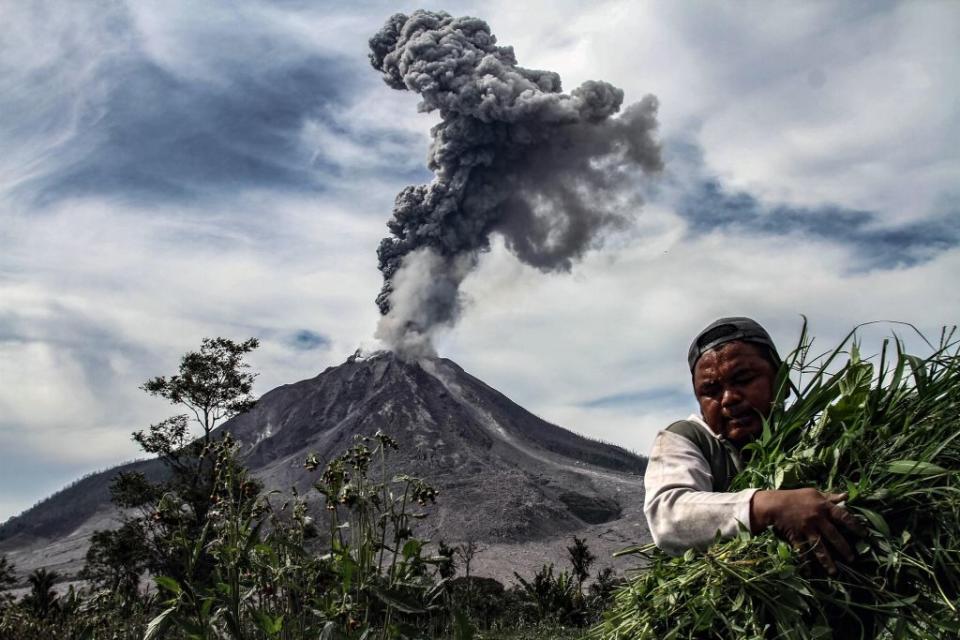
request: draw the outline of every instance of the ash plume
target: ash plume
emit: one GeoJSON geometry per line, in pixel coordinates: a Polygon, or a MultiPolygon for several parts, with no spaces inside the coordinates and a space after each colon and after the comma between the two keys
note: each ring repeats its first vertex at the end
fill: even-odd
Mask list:
{"type": "Polygon", "coordinates": [[[453,325],[461,309],[460,285],[497,232],[518,260],[544,271],[569,271],[574,261],[601,242],[603,232],[627,225],[640,208],[637,176],[662,169],[660,148],[655,139],[657,100],[652,94],[620,111],[624,92],[603,81],[588,81],[568,94],[562,92],[558,73],[520,68],[511,47],[498,45],[486,22],[472,17],[455,18],[443,12],[418,11],[393,15],[370,41],[370,61],[391,88],[419,93],[421,111],[438,111],[442,121],[433,128],[428,164],[435,176],[429,184],[408,186],[398,194],[389,228],[391,234],[378,247],[379,266],[385,282],[376,300],[382,315],[376,336],[397,352],[412,356],[433,355],[430,338],[435,329],[453,325]]]}

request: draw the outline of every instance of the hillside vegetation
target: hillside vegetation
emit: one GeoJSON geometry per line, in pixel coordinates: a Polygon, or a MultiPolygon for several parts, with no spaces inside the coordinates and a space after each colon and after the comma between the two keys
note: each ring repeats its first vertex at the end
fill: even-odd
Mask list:
{"type": "MultiPolygon", "coordinates": [[[[808,548],[794,548],[770,532],[718,542],[708,550],[671,558],[649,546],[624,550],[642,560],[630,579],[590,571],[597,559],[582,539],[572,537],[565,557],[531,575],[515,575],[514,586],[471,575],[471,565],[483,544],[450,545],[420,537],[432,504],[444,499],[427,479],[395,471],[391,461],[400,458],[398,441],[382,431],[357,436],[347,449],[331,459],[308,455],[301,462],[313,479],[308,495],[295,492],[289,500],[262,488],[238,458],[239,443],[227,435],[187,439],[183,420],[171,418],[137,435],[146,452],[158,454],[170,477],[159,481],[131,472],[111,485],[112,500],[131,514],[120,529],[100,534],[87,558],[86,587],[59,596],[53,588],[56,577],[42,570],[30,574],[28,595],[19,600],[0,597],[0,638],[343,639],[545,639],[638,640],[667,638],[826,639],[868,638],[945,639],[960,636],[960,345],[947,330],[925,358],[908,354],[899,340],[887,341],[878,356],[863,357],[852,333],[838,348],[817,357],[805,332],[778,375],[779,400],[759,439],[744,449],[749,460],[734,487],[797,488],[813,486],[847,493],[847,506],[865,527],[853,562],[838,561],[837,575],[824,574],[808,548]],[[149,575],[152,588],[144,589],[143,576],[149,575]]],[[[0,596],[14,584],[12,566],[0,560],[0,596]]]]}

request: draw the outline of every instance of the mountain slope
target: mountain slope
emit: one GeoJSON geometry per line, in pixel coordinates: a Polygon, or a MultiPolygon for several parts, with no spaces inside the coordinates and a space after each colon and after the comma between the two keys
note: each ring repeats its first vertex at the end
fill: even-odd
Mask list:
{"type": "MultiPolygon", "coordinates": [[[[489,544],[519,545],[554,540],[593,529],[611,534],[617,542],[633,542],[647,535],[642,523],[642,475],[645,459],[612,445],[592,441],[543,421],[445,358],[406,362],[385,351],[366,358],[355,356],[309,380],[282,386],[263,395],[254,409],[225,423],[219,430],[229,431],[242,445],[243,462],[270,488],[284,490],[294,487],[308,496],[315,477],[303,468],[304,458],[313,451],[324,461],[353,444],[355,435],[373,435],[379,428],[401,444],[390,469],[422,477],[440,490],[440,497],[420,534],[449,541],[478,540],[489,544]]],[[[114,523],[116,514],[109,504],[108,483],[121,467],[88,477],[0,527],[0,552],[8,553],[21,569],[49,561],[63,572],[78,568],[81,558],[76,556],[90,532],[114,523]]],[[[161,477],[164,469],[156,460],[127,464],[153,477],[161,477]]]]}

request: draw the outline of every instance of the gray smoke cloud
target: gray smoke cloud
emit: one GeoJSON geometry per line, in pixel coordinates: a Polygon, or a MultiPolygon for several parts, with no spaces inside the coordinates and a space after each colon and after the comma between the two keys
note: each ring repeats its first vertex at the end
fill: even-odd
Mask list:
{"type": "Polygon", "coordinates": [[[430,184],[409,186],[399,192],[388,228],[391,234],[378,247],[379,268],[385,281],[377,300],[382,316],[376,335],[395,351],[415,356],[432,354],[431,335],[435,329],[455,324],[461,309],[460,284],[478,262],[479,253],[489,249],[492,234],[501,234],[508,249],[521,261],[546,272],[570,270],[574,261],[601,242],[603,231],[625,227],[640,209],[637,175],[662,169],[660,147],[655,139],[657,100],[652,94],[620,111],[624,92],[603,81],[588,81],[568,94],[562,92],[558,73],[520,68],[511,47],[498,45],[486,21],[469,17],[455,18],[443,12],[418,11],[393,15],[370,41],[370,61],[391,88],[419,93],[421,111],[438,111],[442,121],[433,128],[428,166],[435,174],[430,184]]]}

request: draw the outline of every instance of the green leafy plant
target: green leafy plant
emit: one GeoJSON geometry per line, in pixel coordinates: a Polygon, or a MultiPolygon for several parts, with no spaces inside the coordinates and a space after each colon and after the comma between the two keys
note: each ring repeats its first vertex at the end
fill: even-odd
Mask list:
{"type": "Polygon", "coordinates": [[[515,572],[514,575],[520,585],[520,594],[529,616],[536,622],[550,621],[558,624],[576,622],[580,609],[577,596],[577,581],[567,570],[555,574],[553,563],[547,563],[528,581],[515,572]]]}
{"type": "MultiPolygon", "coordinates": [[[[328,518],[324,553],[310,553],[307,542],[321,537],[313,517],[308,514],[307,503],[298,496],[276,508],[249,475],[237,461],[236,445],[228,438],[212,441],[216,451],[215,508],[209,509],[202,532],[192,545],[192,559],[207,553],[213,560],[210,583],[159,576],[154,580],[167,596],[164,610],[152,620],[145,637],[153,639],[174,628],[187,638],[422,638],[425,629],[444,624],[444,579],[437,579],[442,559],[423,556],[425,541],[413,536],[413,521],[425,515],[414,510],[435,500],[437,492],[419,479],[403,475],[386,480],[387,455],[398,448],[393,438],[379,432],[371,438],[362,437],[348,451],[328,462],[316,486],[328,518]],[[371,479],[371,471],[377,471],[378,480],[371,479]]],[[[321,467],[316,455],[309,457],[305,466],[313,471],[321,467]]]]}

